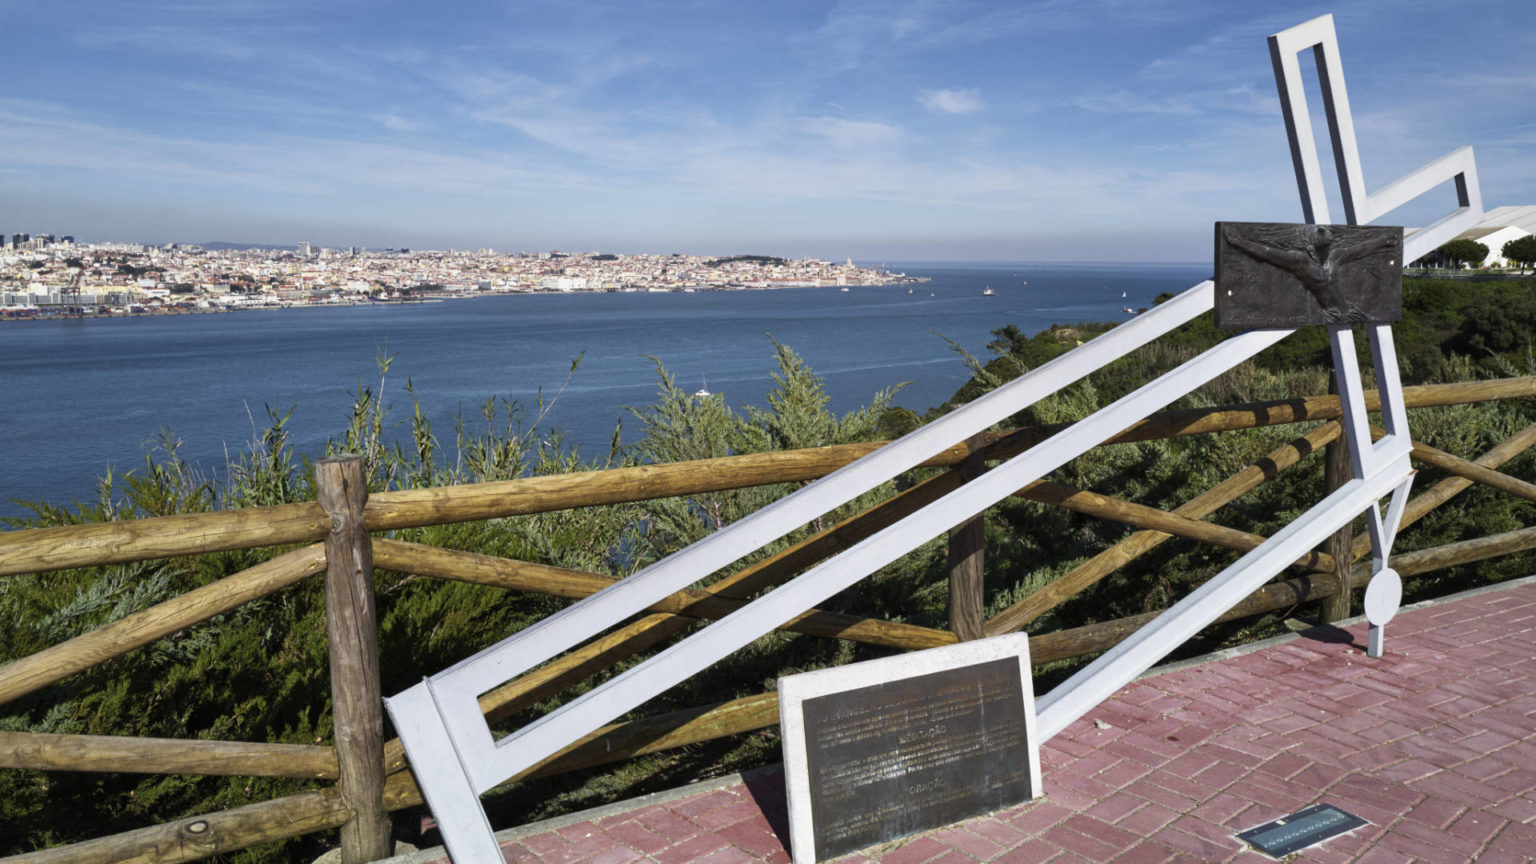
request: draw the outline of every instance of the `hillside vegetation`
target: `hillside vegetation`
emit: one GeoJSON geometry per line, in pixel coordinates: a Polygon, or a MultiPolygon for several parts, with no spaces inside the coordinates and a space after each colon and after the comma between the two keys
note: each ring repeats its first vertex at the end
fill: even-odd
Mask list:
{"type": "MultiPolygon", "coordinates": [[[[594,460],[563,447],[557,430],[544,429],[541,409],[494,398],[446,432],[432,428],[406,387],[407,414],[397,421],[383,393],[389,358],[380,358],[380,384],[356,391],[353,411],[326,450],[363,454],[374,491],[472,482],[869,440],[897,435],[949,409],[940,405],[923,416],[892,405],[896,389],[873,393],[868,406],[839,417],[831,413],[819,379],[789,347],[774,344],[779,370],[763,406],[736,411],[717,396],[700,399],[680,389],[658,360],[656,401],[631,409],[641,438],[594,460]]],[[[332,735],[322,587],[312,579],[0,708],[0,730],[302,743],[328,743],[332,735]]],[[[788,485],[395,532],[400,539],[622,576],[749,514],[794,488],[788,485]]],[[[56,773],[0,770],[0,854],[19,853],[271,798],[314,786],[297,780],[56,773]]],[[[1397,337],[1405,383],[1436,383],[1532,373],[1531,334],[1536,332],[1536,280],[1485,282],[1411,280],[1397,337]]],[[[137,471],[101,477],[98,500],[75,508],[35,502],[25,527],[257,506],[313,499],[310,457],[293,451],[281,412],[269,411],[267,428],[216,484],[182,461],[170,433],[137,471]]],[[[0,579],[0,619],[8,622],[0,662],[9,662],[283,552],[264,550],[0,579]]],[[[376,575],[384,693],[394,693],[560,608],[562,601],[380,570],[376,575]]],[[[1291,426],[1098,448],[1055,473],[1058,482],[1171,510],[1300,433],[1291,426]]],[[[987,608],[995,613],[1129,533],[1123,526],[1010,497],[986,514],[987,608]]],[[[768,732],[641,759],[616,768],[526,783],[489,800],[499,822],[542,817],[777,759],[777,736],[768,732]]],[[[1043,632],[1162,608],[1234,560],[1237,553],[1180,541],[1168,543],[1033,623],[1030,632],[1043,632]]],[[[775,633],[643,709],[642,715],[771,690],[779,674],[872,656],[871,648],[775,633]]],[[[1078,419],[1222,339],[1207,316],[1012,418],[1016,424],[1046,424],[1078,419]]],[[[1324,393],[1328,387],[1326,340],[1320,328],[1308,328],[1181,401],[1180,406],[1204,406],[1324,393]]],[[[831,608],[939,627],[946,623],[945,540],[937,538],[827,604],[831,608]]],[[[1536,419],[1536,406],[1524,401],[1412,411],[1413,437],[1471,459],[1536,419]]],[[[965,402],[1105,330],[1110,325],[1076,324],[1028,334],[1004,325],[949,405],[965,402]]],[[[1402,535],[1403,551],[1533,525],[1533,505],[1475,487],[1402,535]]],[[[1322,497],[1322,463],[1315,458],[1221,510],[1216,522],[1268,536],[1322,497]]],[[[1409,599],[1532,572],[1533,556],[1525,554],[1409,580],[1409,599]]],[[[231,853],[229,861],[282,861],[315,857],[335,838],[321,835],[231,853]]],[[[1187,649],[1194,651],[1273,632],[1282,616],[1212,628],[1187,649]]],[[[851,514],[919,479],[915,474],[888,484],[817,523],[851,514]]],[[[513,727],[579,693],[578,688],[507,721],[513,727]]],[[[1036,670],[1041,691],[1070,671],[1071,663],[1036,670]]],[[[1506,473],[1531,477],[1531,455],[1505,465],[1506,473]]],[[[1422,490],[1440,478],[1426,468],[1415,483],[1422,490]]],[[[404,835],[420,820],[397,814],[404,835]]],[[[811,525],[761,555],[810,532],[811,525]]]]}

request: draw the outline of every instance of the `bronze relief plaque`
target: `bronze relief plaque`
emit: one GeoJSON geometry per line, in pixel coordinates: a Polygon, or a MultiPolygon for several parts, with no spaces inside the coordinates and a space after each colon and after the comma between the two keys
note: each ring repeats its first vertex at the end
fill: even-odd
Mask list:
{"type": "Polygon", "coordinates": [[[1401,227],[1219,222],[1215,224],[1215,324],[1221,328],[1290,328],[1318,324],[1365,323],[1391,323],[1400,320],[1402,303],[1403,231],[1401,227]]]}

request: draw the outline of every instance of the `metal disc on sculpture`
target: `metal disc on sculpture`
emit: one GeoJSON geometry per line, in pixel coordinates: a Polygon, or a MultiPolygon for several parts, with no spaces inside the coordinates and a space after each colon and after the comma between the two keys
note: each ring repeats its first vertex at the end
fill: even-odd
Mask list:
{"type": "Polygon", "coordinates": [[[1221,328],[1289,328],[1309,325],[1347,323],[1391,323],[1401,319],[1403,234],[1400,227],[1219,222],[1215,226],[1216,254],[1216,288],[1215,323],[1221,328]]]}
{"type": "Polygon", "coordinates": [[[1402,582],[1397,572],[1389,567],[1375,574],[1368,584],[1364,598],[1364,610],[1369,623],[1379,626],[1384,625],[1394,617],[1400,605],[1402,594],[1402,582]]]}

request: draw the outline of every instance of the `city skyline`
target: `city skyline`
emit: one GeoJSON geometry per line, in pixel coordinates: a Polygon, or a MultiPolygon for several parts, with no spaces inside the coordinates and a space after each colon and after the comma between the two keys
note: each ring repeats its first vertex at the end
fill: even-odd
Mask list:
{"type": "MultiPolygon", "coordinates": [[[[1475,14],[1434,2],[1303,3],[1255,15],[1242,5],[1211,2],[934,3],[922,2],[678,3],[460,4],[448,12],[395,3],[75,2],[32,4],[0,0],[12,44],[0,62],[9,84],[0,104],[0,230],[75,234],[80,240],[432,248],[563,249],[620,252],[758,253],[863,260],[1199,260],[1209,256],[1211,222],[1301,220],[1264,37],[1319,14],[1334,13],[1369,189],[1460,146],[1474,145],[1486,206],[1536,203],[1536,77],[1527,60],[1536,44],[1536,12],[1517,0],[1479,4],[1475,14]]],[[[1450,190],[1386,217],[1387,224],[1421,225],[1452,206],[1450,190]]]]}

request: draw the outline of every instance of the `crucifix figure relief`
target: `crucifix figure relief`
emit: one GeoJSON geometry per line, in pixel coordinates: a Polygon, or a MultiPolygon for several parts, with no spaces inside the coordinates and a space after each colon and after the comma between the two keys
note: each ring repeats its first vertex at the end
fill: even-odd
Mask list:
{"type": "Polygon", "coordinates": [[[1223,327],[1291,327],[1312,324],[1359,323],[1388,323],[1399,320],[1401,307],[1402,229],[1393,227],[1218,222],[1217,227],[1217,325],[1223,327]]]}

